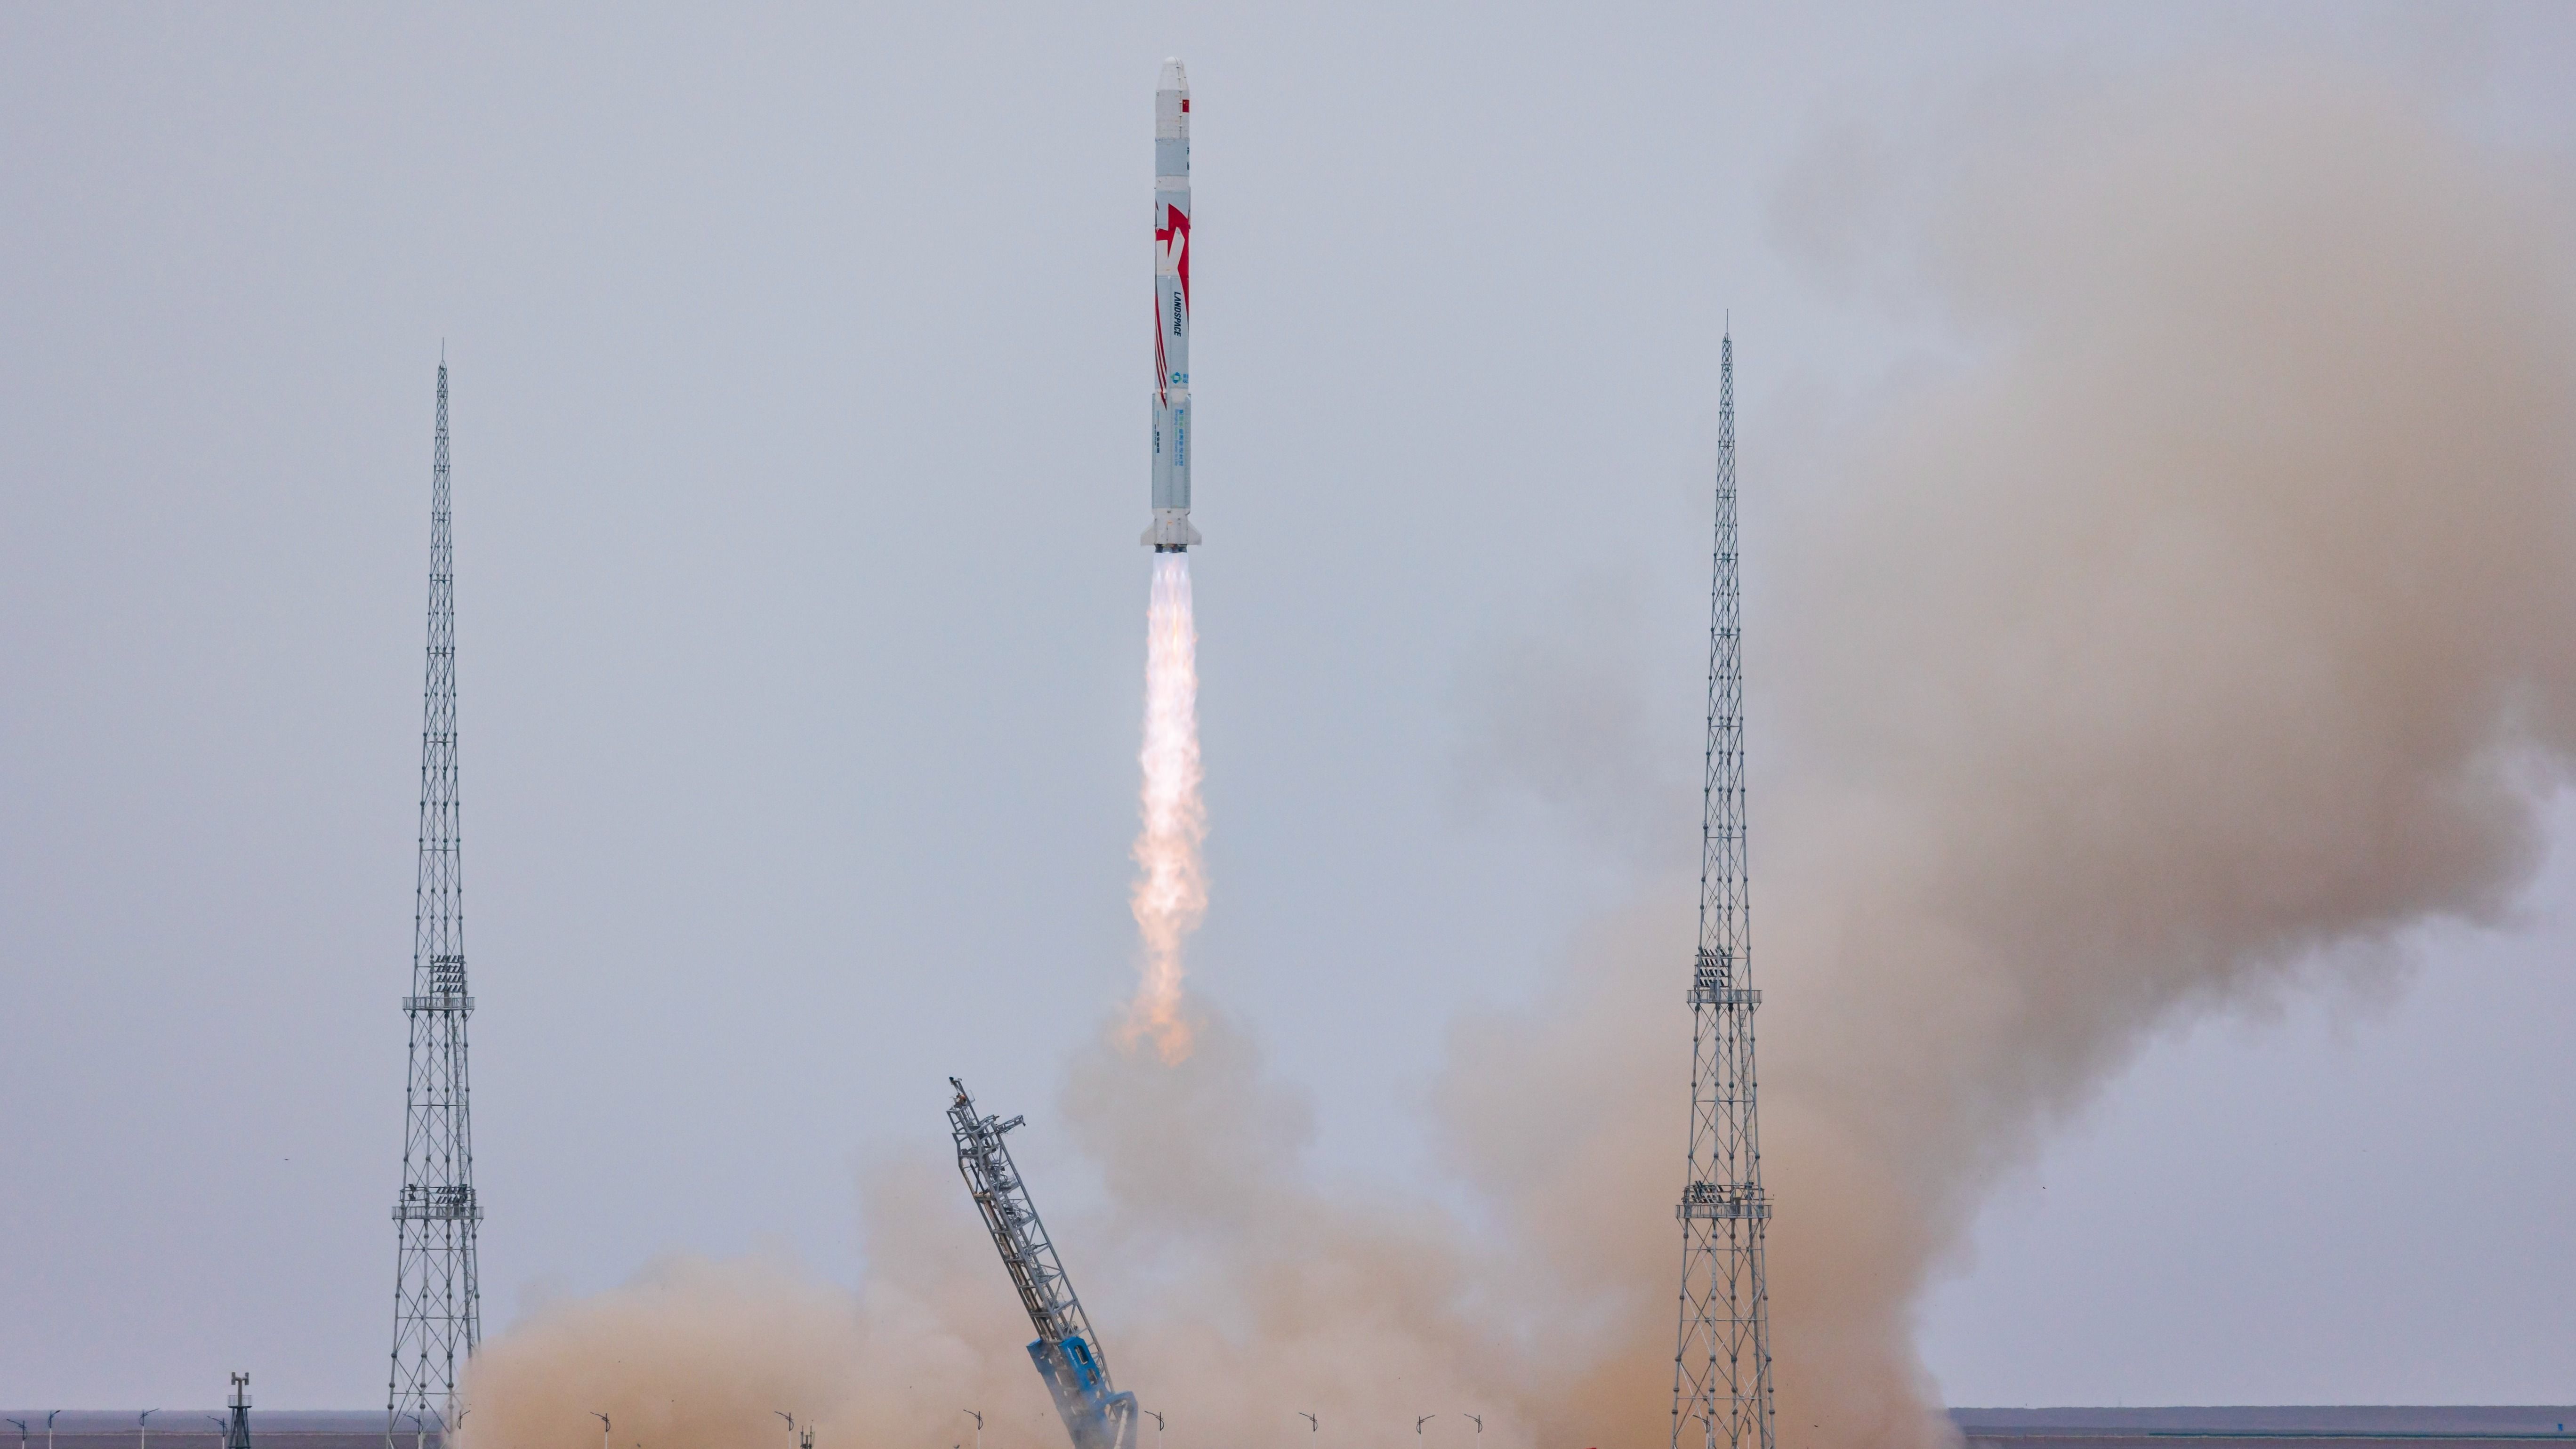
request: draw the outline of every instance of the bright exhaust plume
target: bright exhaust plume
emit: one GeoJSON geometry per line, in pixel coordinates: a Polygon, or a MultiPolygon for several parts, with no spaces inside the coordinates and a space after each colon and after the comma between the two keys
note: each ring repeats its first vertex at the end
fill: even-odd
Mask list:
{"type": "Polygon", "coordinates": [[[1208,901],[1201,850],[1206,827],[1196,710],[1195,630],[1191,580],[1186,552],[1156,554],[1149,609],[1146,708],[1142,751],[1141,831],[1131,852],[1141,872],[1131,892],[1131,906],[1143,943],[1142,977],[1126,1018],[1124,1036],[1130,1047],[1148,1041],[1167,1065],[1187,1058],[1193,1042],[1183,1007],[1183,943],[1204,918],[1208,901]]]}

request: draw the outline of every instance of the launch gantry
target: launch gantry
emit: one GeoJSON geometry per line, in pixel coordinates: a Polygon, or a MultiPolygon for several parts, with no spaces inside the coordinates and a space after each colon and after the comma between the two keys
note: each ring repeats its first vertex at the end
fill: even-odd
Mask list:
{"type": "Polygon", "coordinates": [[[1038,1337],[1026,1347],[1078,1449],[1135,1449],[1140,1413],[1134,1393],[1116,1390],[1099,1343],[1004,1142],[1004,1135],[1025,1121],[982,1115],[959,1079],[951,1077],[955,1096],[948,1110],[959,1167],[1038,1337]]]}

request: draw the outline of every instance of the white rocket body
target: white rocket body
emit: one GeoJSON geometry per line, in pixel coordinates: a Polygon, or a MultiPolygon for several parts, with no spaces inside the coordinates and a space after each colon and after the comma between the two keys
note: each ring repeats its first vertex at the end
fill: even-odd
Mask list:
{"type": "Polygon", "coordinates": [[[1154,221],[1157,336],[1155,350],[1156,377],[1153,396],[1152,523],[1140,541],[1160,552],[1182,552],[1202,539],[1189,522],[1191,424],[1189,394],[1190,259],[1189,91],[1182,63],[1173,58],[1163,65],[1156,96],[1156,175],[1154,221]]]}

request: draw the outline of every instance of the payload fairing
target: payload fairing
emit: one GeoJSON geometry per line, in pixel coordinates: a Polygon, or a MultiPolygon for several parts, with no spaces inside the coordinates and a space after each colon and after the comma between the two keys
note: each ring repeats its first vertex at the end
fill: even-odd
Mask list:
{"type": "Polygon", "coordinates": [[[1157,332],[1153,410],[1152,523],[1140,541],[1160,552],[1182,552],[1202,540],[1189,521],[1191,502],[1189,470],[1190,434],[1188,353],[1190,290],[1189,90],[1182,62],[1171,58],[1162,67],[1156,95],[1156,173],[1154,220],[1157,332]]]}

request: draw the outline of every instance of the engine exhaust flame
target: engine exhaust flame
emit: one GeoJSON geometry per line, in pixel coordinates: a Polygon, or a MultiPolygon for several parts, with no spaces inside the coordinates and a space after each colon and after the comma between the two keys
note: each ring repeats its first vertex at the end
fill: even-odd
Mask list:
{"type": "Polygon", "coordinates": [[[1196,719],[1195,624],[1187,554],[1157,553],[1149,608],[1147,697],[1142,764],[1142,828],[1132,852],[1141,872],[1130,897],[1143,942],[1142,980],[1128,1011],[1124,1038],[1130,1047],[1149,1037],[1163,1062],[1178,1063],[1191,1053],[1191,1029],[1182,1011],[1182,943],[1204,918],[1207,900],[1201,849],[1206,815],[1200,792],[1202,771],[1196,719]]]}

